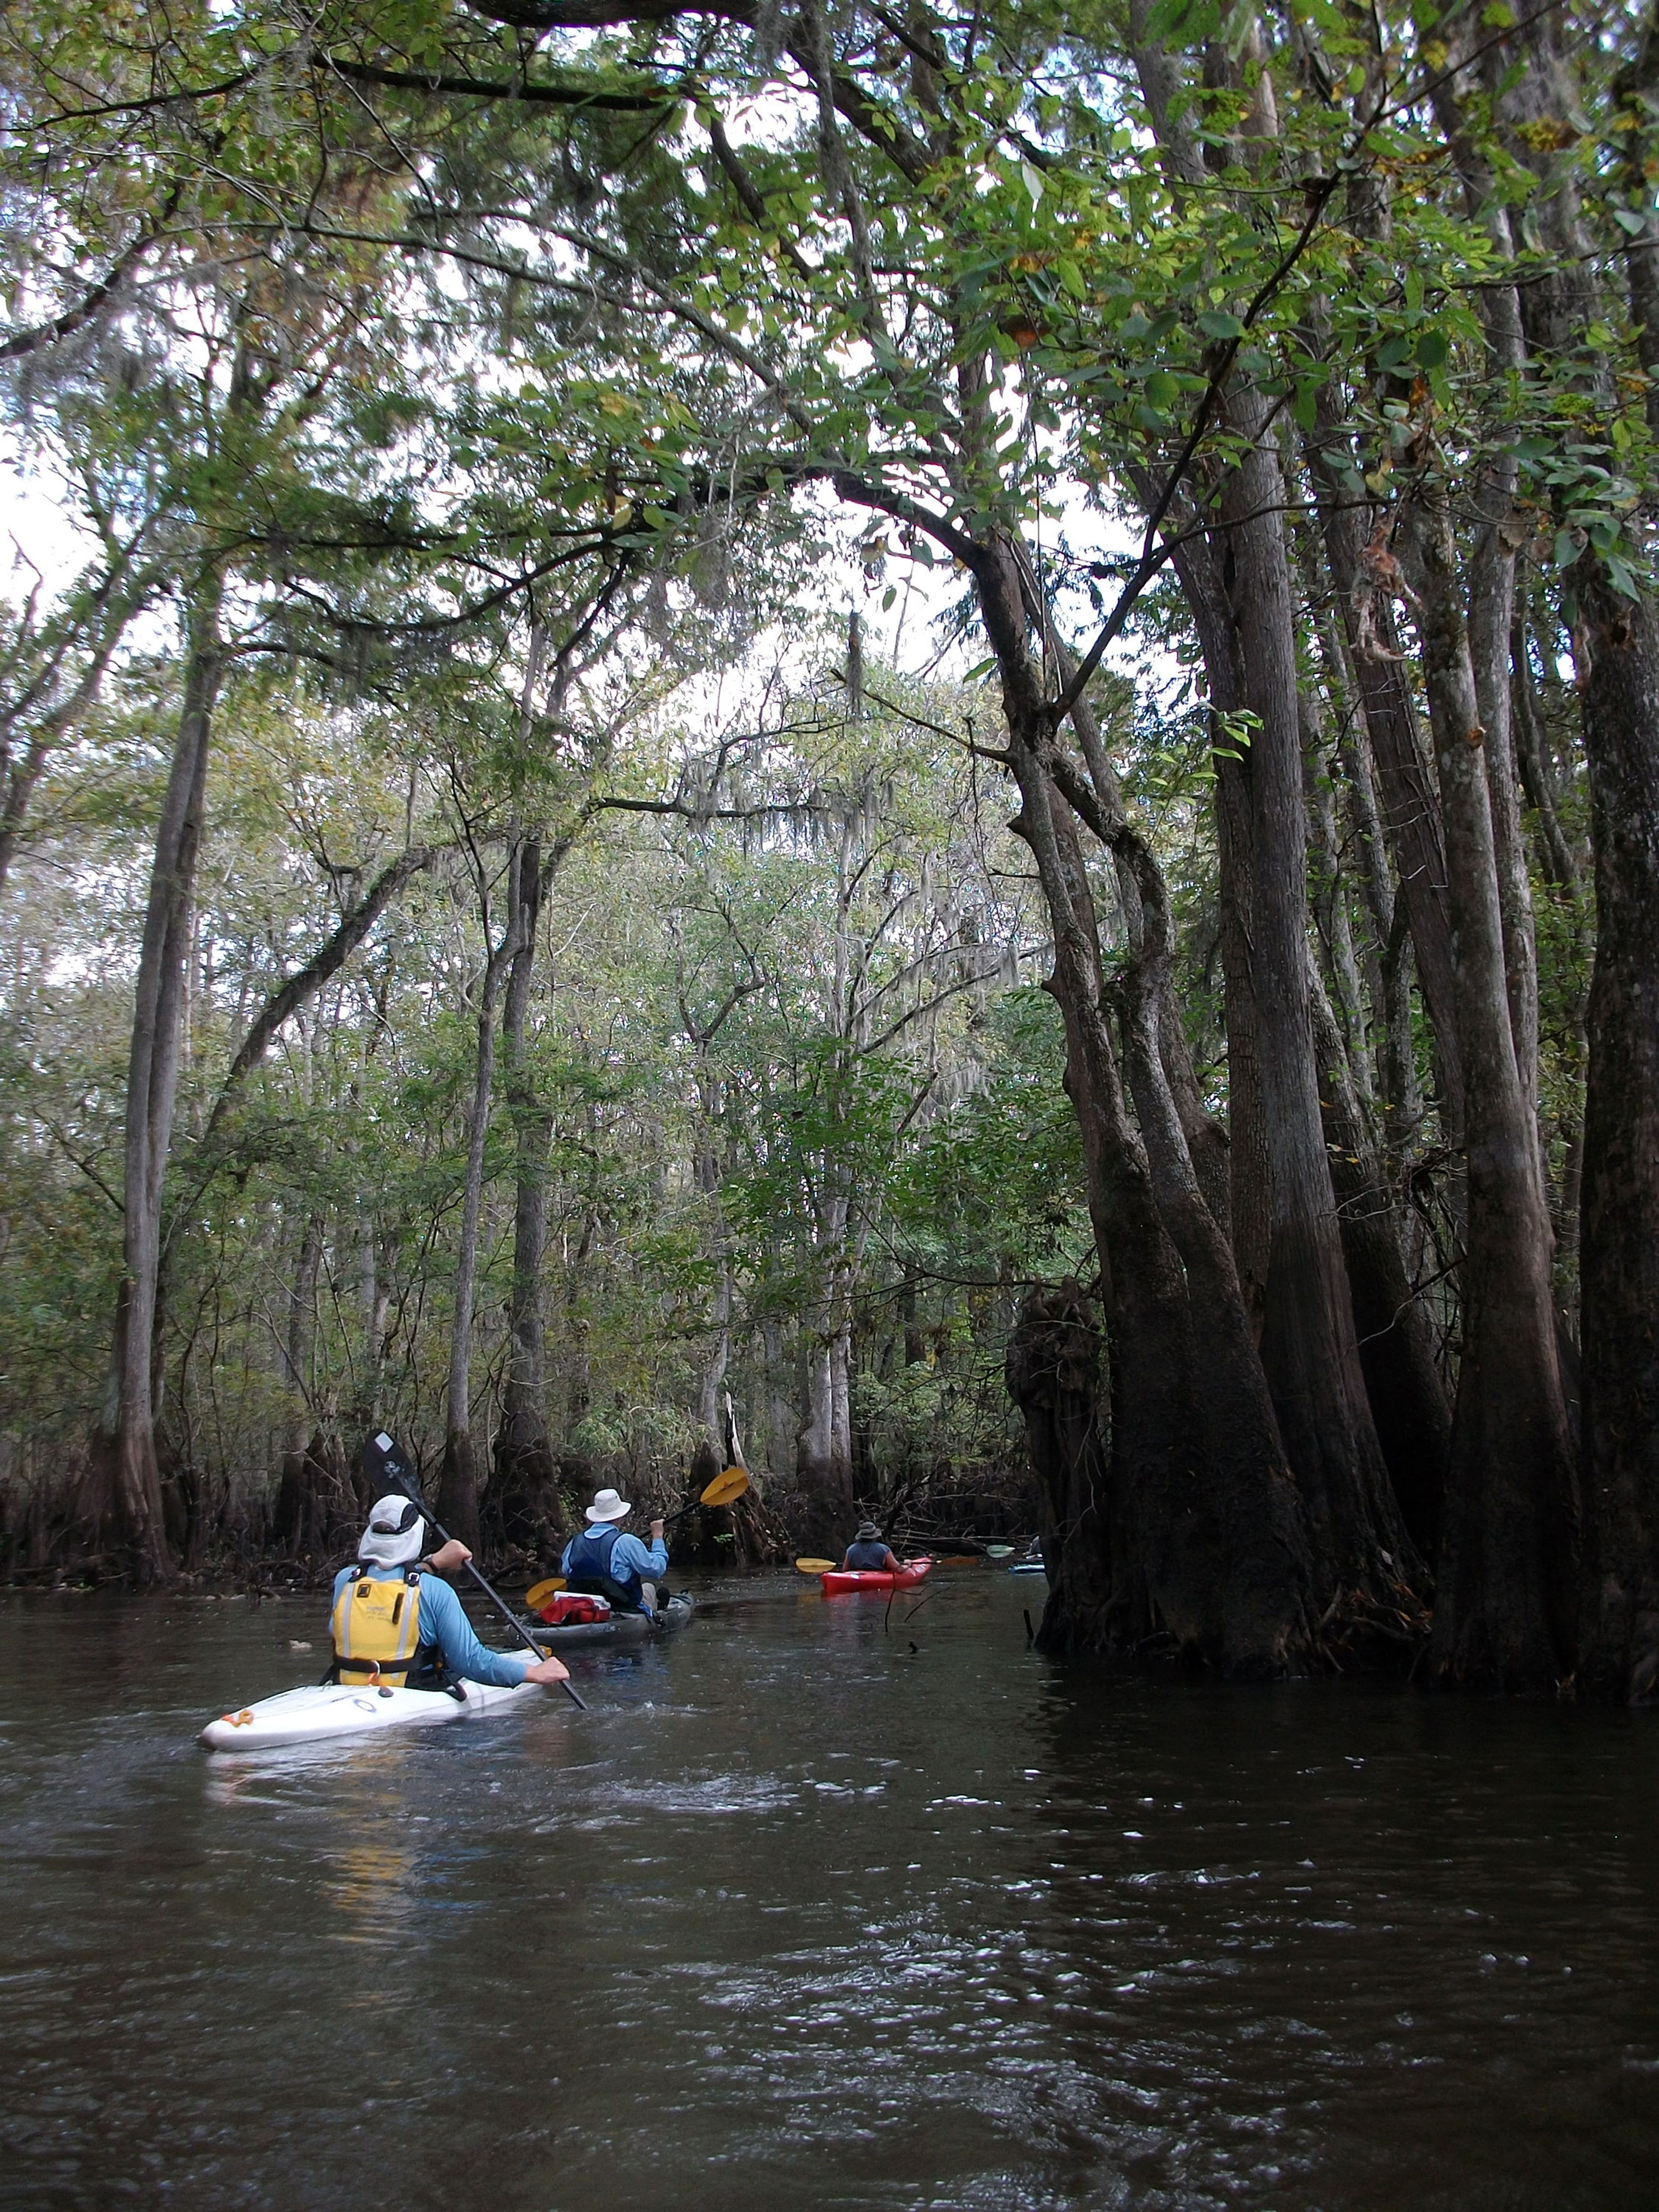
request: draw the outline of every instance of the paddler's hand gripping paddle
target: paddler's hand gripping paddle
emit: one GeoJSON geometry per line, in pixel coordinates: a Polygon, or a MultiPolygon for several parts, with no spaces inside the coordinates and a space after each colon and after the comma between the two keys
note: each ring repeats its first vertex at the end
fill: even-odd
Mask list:
{"type": "MultiPolygon", "coordinates": [[[[411,1472],[392,1438],[382,1431],[364,1447],[363,1457],[368,1467],[386,1480],[389,1487],[413,1503],[443,1543],[453,1540],[411,1487],[411,1472]]],[[[470,1559],[465,1563],[467,1570],[539,1662],[548,1656],[507,1604],[470,1559]]],[[[557,1685],[579,1709],[586,1711],[587,1706],[568,1679],[557,1685]]]]}

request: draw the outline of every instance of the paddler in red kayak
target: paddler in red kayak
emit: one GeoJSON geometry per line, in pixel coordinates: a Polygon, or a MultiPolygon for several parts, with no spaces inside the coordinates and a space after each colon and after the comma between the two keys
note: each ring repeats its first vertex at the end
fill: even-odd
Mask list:
{"type": "Polygon", "coordinates": [[[858,1528],[854,1540],[847,1547],[842,1567],[846,1571],[878,1571],[898,1574],[902,1565],[883,1540],[880,1528],[872,1522],[866,1520],[858,1528]]]}

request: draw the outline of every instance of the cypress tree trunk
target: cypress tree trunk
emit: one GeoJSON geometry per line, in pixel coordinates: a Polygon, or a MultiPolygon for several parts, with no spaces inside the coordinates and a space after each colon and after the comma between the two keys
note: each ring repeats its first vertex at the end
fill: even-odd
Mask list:
{"type": "Polygon", "coordinates": [[[1382,818],[1395,866],[1421,988],[1433,1030],[1443,1130],[1449,1145],[1461,1141],[1463,1083],[1455,1010],[1455,962],[1444,842],[1431,769],[1425,755],[1389,605],[1364,579],[1364,523],[1334,464],[1333,447],[1347,437],[1328,391],[1321,399],[1317,439],[1310,443],[1309,458],[1321,500],[1320,524],[1328,567],[1340,605],[1362,716],[1380,787],[1382,818]],[[1362,628],[1361,607],[1368,608],[1369,627],[1362,628]]]}
{"type": "Polygon", "coordinates": [[[115,1316],[109,1389],[103,1421],[94,1443],[86,1502],[92,1542],[97,1547],[106,1521],[113,1518],[120,1549],[137,1581],[152,1583],[170,1576],[155,1443],[152,1352],[161,1249],[161,1206],[179,1072],[190,921],[214,713],[223,666],[217,625],[223,580],[216,568],[204,575],[189,613],[184,696],[174,750],[156,837],[137,973],[128,1075],[124,1162],[123,1271],[115,1316]]]}
{"type": "MultiPolygon", "coordinates": [[[[1442,500],[1419,517],[1424,668],[1436,744],[1457,951],[1457,1013],[1468,1105],[1468,1255],[1463,1270],[1464,1341],[1455,1407],[1434,1636],[1435,1666],[1448,1680],[1520,1690],[1552,1688],[1572,1667],[1578,1504],[1572,1448],[1558,1360],[1550,1229],[1532,1101],[1523,1093],[1515,1048],[1486,764],[1455,544],[1442,500]]],[[[1475,554],[1476,563],[1506,559],[1497,522],[1488,521],[1475,554]]]]}
{"type": "MultiPolygon", "coordinates": [[[[1259,1345],[1265,1325],[1272,1247],[1272,1173],[1263,1077],[1261,1027],[1253,975],[1251,933],[1255,894],[1249,769],[1221,732],[1218,710],[1214,732],[1215,809],[1227,1050],[1229,1130],[1231,1149],[1230,1231],[1241,1290],[1254,1340],[1259,1345]]],[[[1212,708],[1220,708],[1212,677],[1212,708]]]]}
{"type": "Polygon", "coordinates": [[[1659,616],[1647,596],[1632,601],[1614,591],[1600,563],[1586,554],[1573,575],[1588,660],[1581,697],[1591,796],[1597,935],[1588,1014],[1589,1067],[1583,1150],[1581,1250],[1583,1438],[1589,1531],[1584,1676],[1600,1692],[1647,1698],[1659,1683],[1659,616]]]}
{"type": "Polygon", "coordinates": [[[1286,493],[1267,404],[1247,385],[1233,393],[1233,421],[1250,442],[1224,486],[1223,511],[1230,532],[1219,552],[1234,611],[1244,701],[1258,720],[1248,750],[1254,897],[1250,920],[1250,950],[1271,1178],[1271,1246],[1261,1353],[1290,1464],[1308,1505],[1311,1528],[1332,1585],[1390,1594],[1408,1548],[1367,1400],[1325,1148],[1309,1003],[1305,817],[1292,599],[1282,518],[1286,493]]]}
{"type": "Polygon", "coordinates": [[[1352,1075],[1338,1022],[1315,977],[1312,1004],[1324,1126],[1361,1360],[1369,1399],[1395,1498],[1408,1533],[1421,1556],[1431,1567],[1437,1557],[1443,1496],[1450,1462],[1451,1409],[1435,1358],[1432,1326],[1407,1276],[1401,1249],[1396,1206],[1352,1075]]]}
{"type": "MultiPolygon", "coordinates": [[[[1023,800],[1014,827],[1033,851],[1054,933],[1054,966],[1049,985],[1066,1027],[1066,1087],[1079,1117],[1112,1354],[1109,1481],[1091,1522],[1056,1526],[1057,1565],[1068,1587],[1097,1589],[1103,1548],[1112,1594],[1103,1615],[1094,1603],[1088,1632],[1128,1649],[1156,1642],[1238,1674],[1274,1674],[1304,1662],[1310,1648],[1308,1556],[1298,1500],[1289,1481],[1224,1235],[1206,1207],[1162,1064],[1158,972],[1149,963],[1135,994],[1131,1055],[1145,1094],[1149,1130],[1145,1147],[1130,1121],[1104,1004],[1098,925],[1069,809],[1053,781],[1063,769],[1026,641],[1026,617],[1018,566],[1008,547],[994,547],[975,572],[986,623],[1000,665],[1012,768],[1023,800]],[[1179,1234],[1168,1228],[1159,1208],[1165,1194],[1179,1212],[1179,1234]],[[1200,1335],[1226,1304],[1226,1326],[1200,1335]]],[[[1079,1631],[1052,1607],[1042,1627],[1045,1640],[1069,1646],[1079,1631]]],[[[1154,962],[1159,956],[1158,925],[1147,929],[1154,962]]],[[[1090,798],[1073,775],[1070,786],[1086,806],[1090,798]]]]}
{"type": "Polygon", "coordinates": [[[1228,599],[1222,565],[1212,546],[1194,538],[1173,557],[1202,650],[1212,707],[1216,829],[1228,1069],[1229,1229],[1241,1295],[1257,1343],[1264,1323],[1271,1239],[1271,1177],[1261,1060],[1261,1041],[1251,963],[1250,933],[1255,900],[1249,763],[1227,735],[1223,720],[1245,705],[1238,653],[1240,637],[1228,599]]]}
{"type": "Polygon", "coordinates": [[[1006,1352],[1006,1383],[1024,1420],[1030,1466],[1036,1482],[1048,1593],[1037,1638],[1043,1650],[1061,1653],[1103,1650],[1111,1638],[1112,1544],[1104,1510],[1109,1493],[1108,1446],[1101,1416],[1106,1396],[1100,1334],[1079,1285],[1068,1281],[1055,1291],[1031,1291],[1022,1303],[1006,1352]]]}

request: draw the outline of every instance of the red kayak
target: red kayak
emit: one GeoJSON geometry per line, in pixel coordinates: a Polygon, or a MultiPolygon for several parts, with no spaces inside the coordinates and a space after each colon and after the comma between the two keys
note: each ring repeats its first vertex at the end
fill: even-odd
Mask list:
{"type": "Polygon", "coordinates": [[[926,1579],[934,1561],[929,1556],[902,1563],[897,1573],[883,1571],[868,1571],[835,1570],[821,1573],[820,1581],[824,1595],[851,1594],[860,1591],[885,1592],[913,1587],[926,1579]]]}

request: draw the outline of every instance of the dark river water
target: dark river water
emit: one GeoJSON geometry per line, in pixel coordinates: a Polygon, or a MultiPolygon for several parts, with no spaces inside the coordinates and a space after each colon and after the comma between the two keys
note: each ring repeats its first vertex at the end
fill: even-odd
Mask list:
{"type": "Polygon", "coordinates": [[[1448,1701],[1328,1686],[1235,1690],[1058,1668],[1028,1653],[1020,1614],[1042,1585],[959,1569],[894,1608],[777,1582],[713,1589],[695,1624],[668,1646],[576,1663],[587,1716],[551,1695],[532,1711],[363,1747],[212,1758],[193,1736],[219,1711],[315,1676],[325,1638],[321,1604],[16,1595],[0,1602],[0,2207],[574,2212],[590,2205],[694,2212],[1257,2207],[1263,2212],[1553,2212],[1659,2203],[1659,1718],[1448,1701]]]}

